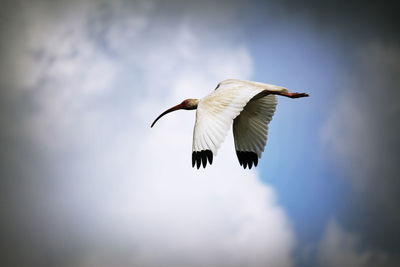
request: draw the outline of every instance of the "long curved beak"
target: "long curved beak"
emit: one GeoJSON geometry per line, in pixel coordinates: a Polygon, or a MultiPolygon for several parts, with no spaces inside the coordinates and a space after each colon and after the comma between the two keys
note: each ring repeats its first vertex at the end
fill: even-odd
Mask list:
{"type": "Polygon", "coordinates": [[[169,113],[183,108],[182,104],[179,104],[165,111],[157,117],[151,125],[151,129],[154,125],[160,118],[169,113]]]}

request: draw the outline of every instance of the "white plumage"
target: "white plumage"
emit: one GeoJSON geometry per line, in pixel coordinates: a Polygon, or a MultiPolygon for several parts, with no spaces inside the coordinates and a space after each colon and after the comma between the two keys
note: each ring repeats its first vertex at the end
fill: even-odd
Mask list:
{"type": "Polygon", "coordinates": [[[185,100],[180,104],[169,109],[163,113],[153,122],[152,127],[159,118],[168,113],[180,109],[197,109],[195,127],[194,126],[192,153],[192,166],[200,167],[202,162],[204,168],[208,161],[211,165],[213,158],[217,153],[218,149],[225,138],[232,124],[235,143],[235,147],[240,164],[245,168],[248,167],[256,166],[266,144],[268,129],[268,125],[275,111],[277,102],[276,95],[280,95],[295,98],[304,97],[309,95],[302,93],[289,93],[287,89],[283,87],[269,84],[248,81],[229,79],[220,83],[212,93],[199,100],[195,99],[189,99],[185,100]]]}

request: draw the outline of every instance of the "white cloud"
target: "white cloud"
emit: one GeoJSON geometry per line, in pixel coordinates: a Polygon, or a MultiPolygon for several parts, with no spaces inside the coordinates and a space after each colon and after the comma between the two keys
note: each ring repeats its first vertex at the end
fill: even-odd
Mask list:
{"type": "Polygon", "coordinates": [[[30,35],[40,38],[27,38],[27,45],[32,52],[41,54],[39,58],[22,57],[20,62],[36,74],[21,83],[30,90],[36,90],[34,102],[36,108],[26,121],[26,130],[48,160],[49,167],[54,173],[41,182],[51,184],[51,192],[44,191],[40,201],[47,203],[42,215],[47,219],[41,230],[60,229],[59,222],[71,226],[67,239],[74,244],[74,239],[85,240],[76,265],[87,266],[121,262],[126,265],[155,266],[266,266],[292,266],[290,254],[294,244],[294,236],[288,219],[276,200],[274,190],[261,182],[256,171],[241,170],[235,155],[232,136],[225,142],[213,165],[205,170],[191,169],[191,146],[194,112],[173,113],[161,120],[152,130],[149,126],[152,120],[169,105],[177,104],[184,98],[203,96],[212,90],[220,80],[231,77],[249,79],[252,72],[251,58],[245,47],[223,36],[216,45],[209,47],[209,38],[195,26],[197,21],[175,19],[165,33],[165,28],[154,22],[157,5],[125,12],[126,7],[119,2],[99,11],[96,5],[74,10],[74,15],[44,21],[52,26],[44,33],[39,24],[47,14],[39,11],[40,19],[30,14],[30,35]],[[119,251],[126,251],[123,261],[118,255],[119,251]],[[38,70],[32,67],[36,62],[41,66],[38,70]]]}

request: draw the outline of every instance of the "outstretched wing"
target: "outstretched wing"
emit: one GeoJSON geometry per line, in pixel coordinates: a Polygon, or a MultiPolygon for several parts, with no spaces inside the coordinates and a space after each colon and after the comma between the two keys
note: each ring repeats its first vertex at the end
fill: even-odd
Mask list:
{"type": "Polygon", "coordinates": [[[200,100],[197,108],[193,139],[192,166],[199,168],[202,163],[203,167],[207,166],[207,161],[212,165],[213,157],[217,152],[220,145],[224,140],[234,120],[243,110],[250,100],[267,89],[279,91],[286,90],[285,88],[277,86],[259,83],[237,80],[227,80],[220,83],[215,91],[200,100]]]}
{"type": "Polygon", "coordinates": [[[262,153],[266,144],[268,132],[268,125],[271,120],[276,108],[277,101],[275,95],[270,95],[249,101],[239,116],[235,118],[233,125],[233,131],[237,156],[241,165],[245,168],[248,166],[251,170],[253,163],[256,167],[258,163],[258,158],[261,158],[262,153]]]}

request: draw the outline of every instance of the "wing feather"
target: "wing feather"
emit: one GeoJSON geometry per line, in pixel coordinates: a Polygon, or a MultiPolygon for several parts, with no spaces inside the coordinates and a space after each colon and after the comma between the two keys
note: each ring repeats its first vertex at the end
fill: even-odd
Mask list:
{"type": "Polygon", "coordinates": [[[264,150],[266,144],[268,132],[268,125],[271,120],[276,108],[277,101],[275,95],[267,95],[267,96],[249,101],[239,116],[235,118],[233,125],[233,130],[235,142],[235,146],[240,164],[245,168],[249,166],[251,169],[253,162],[256,167],[256,165],[264,150]]]}
{"type": "Polygon", "coordinates": [[[271,118],[275,110],[276,100],[274,96],[258,98],[256,97],[265,90],[280,91],[288,91],[285,88],[273,85],[247,81],[229,79],[220,83],[214,91],[199,101],[196,114],[196,120],[193,137],[192,158],[192,165],[199,168],[201,164],[205,167],[208,159],[209,163],[212,164],[213,155],[215,156],[219,147],[224,140],[232,124],[234,124],[235,144],[238,151],[247,151],[239,155],[246,160],[246,165],[252,166],[252,164],[256,165],[259,157],[260,157],[265,145],[266,136],[268,131],[267,125],[271,118]],[[243,122],[249,115],[252,120],[250,132],[241,134],[235,133],[235,129],[246,131],[247,124],[238,120],[235,127],[234,122],[235,118],[243,117],[243,122]],[[260,117],[252,116],[252,105],[248,105],[249,101],[262,104],[257,106],[260,117]],[[248,153],[248,151],[255,151],[257,156],[248,153]],[[244,116],[242,116],[243,111],[246,111],[244,116]],[[273,105],[273,110],[270,109],[273,105]],[[254,141],[249,140],[249,137],[254,141]]]}

